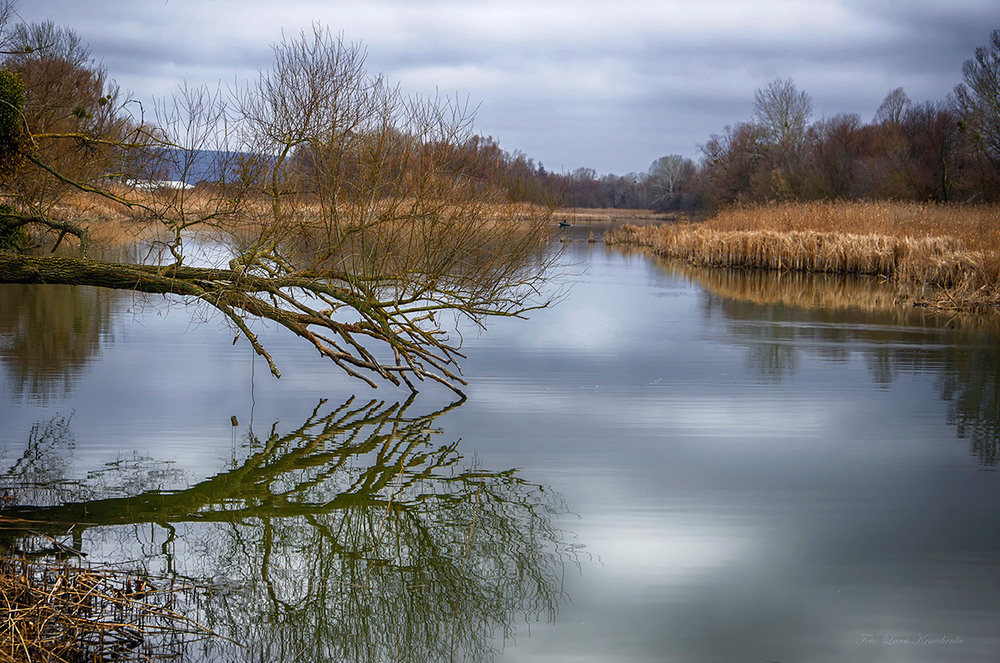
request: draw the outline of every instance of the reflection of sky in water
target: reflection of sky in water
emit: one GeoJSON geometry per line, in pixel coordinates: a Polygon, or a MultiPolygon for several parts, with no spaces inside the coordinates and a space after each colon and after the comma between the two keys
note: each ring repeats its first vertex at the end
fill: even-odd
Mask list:
{"type": "MultiPolygon", "coordinates": [[[[464,350],[469,402],[436,421],[448,439],[462,438],[461,452],[491,469],[517,467],[525,477],[562,493],[576,516],[562,523],[587,549],[582,572],[566,577],[573,603],[562,607],[555,627],[535,626],[505,651],[509,660],[886,661],[982,660],[1000,647],[993,633],[1000,609],[994,590],[1000,577],[1000,538],[995,527],[1000,475],[983,470],[948,420],[938,383],[949,353],[979,347],[990,339],[915,326],[897,327],[876,316],[793,313],[735,305],[704,291],[687,277],[668,275],[646,261],[573,244],[568,257],[587,268],[563,303],[531,314],[531,321],[498,320],[485,333],[467,332],[464,350]],[[959,636],[962,645],[888,645],[882,638],[959,636]]],[[[213,323],[192,327],[184,310],[172,310],[164,317],[149,311],[124,327],[79,380],[72,396],[42,404],[0,402],[1,440],[15,449],[35,421],[72,410],[76,463],[98,465],[123,449],[171,459],[194,475],[217,470],[232,451],[231,414],[245,422],[301,421],[319,397],[342,400],[353,391],[394,401],[406,393],[354,384],[282,334],[267,333],[285,377],[275,382],[258,361],[252,403],[250,351],[213,323]]],[[[448,396],[431,388],[417,399],[429,408],[448,396]]]]}
{"type": "Polygon", "coordinates": [[[581,660],[942,660],[941,648],[856,644],[863,635],[960,635],[966,644],[945,650],[946,660],[978,660],[997,643],[988,624],[1000,611],[988,588],[997,578],[998,541],[994,530],[997,475],[981,471],[944,417],[946,406],[923,371],[898,371],[888,388],[876,384],[866,355],[875,349],[922,353],[925,332],[881,323],[844,323],[858,333],[884,333],[890,338],[833,340],[812,330],[839,325],[821,320],[734,320],[706,304],[700,288],[682,279],[661,276],[640,261],[603,256],[591,263],[565,306],[536,314],[530,326],[506,325],[469,347],[470,404],[449,415],[465,439],[491,448],[482,457],[499,457],[544,473],[581,517],[573,526],[595,560],[571,586],[576,608],[553,629],[520,644],[510,659],[581,660]],[[747,358],[773,344],[795,353],[791,369],[777,376],[760,374],[747,358]],[[593,329],[573,306],[576,297],[602,312],[593,329]],[[794,330],[790,336],[760,334],[760,328],[794,330]]]}

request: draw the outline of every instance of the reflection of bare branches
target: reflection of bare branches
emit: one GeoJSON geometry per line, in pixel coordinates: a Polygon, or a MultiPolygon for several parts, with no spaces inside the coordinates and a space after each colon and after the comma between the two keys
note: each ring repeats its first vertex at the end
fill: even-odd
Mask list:
{"type": "MultiPolygon", "coordinates": [[[[514,471],[498,472],[462,467],[457,442],[433,445],[434,419],[459,403],[428,415],[409,416],[412,400],[395,404],[373,401],[360,405],[351,400],[333,409],[322,400],[302,424],[283,434],[275,423],[264,437],[248,432],[246,456],[226,471],[179,491],[148,490],[129,497],[105,497],[46,506],[9,506],[4,514],[33,521],[76,523],[74,540],[84,544],[118,536],[123,553],[135,557],[126,540],[141,540],[140,523],[157,523],[159,544],[145,546],[145,564],[168,568],[178,577],[212,588],[202,596],[199,621],[249,647],[238,652],[222,640],[205,645],[207,657],[247,660],[427,660],[482,659],[490,657],[498,640],[511,636],[516,618],[553,618],[562,595],[561,582],[564,562],[575,555],[551,520],[566,509],[559,495],[521,479],[514,471]]],[[[66,524],[49,527],[36,522],[37,531],[64,532],[66,524]]]]}
{"type": "Polygon", "coordinates": [[[0,486],[8,502],[30,500],[36,503],[55,504],[69,497],[73,487],[66,478],[70,468],[70,456],[74,443],[70,425],[71,417],[56,416],[45,422],[36,422],[32,427],[23,453],[0,477],[0,486]]]}
{"type": "Polygon", "coordinates": [[[947,416],[949,424],[956,426],[959,437],[969,439],[970,453],[986,466],[996,466],[1000,461],[1000,365],[992,348],[963,348],[962,351],[951,353],[942,367],[937,382],[942,398],[947,404],[947,416]]]}

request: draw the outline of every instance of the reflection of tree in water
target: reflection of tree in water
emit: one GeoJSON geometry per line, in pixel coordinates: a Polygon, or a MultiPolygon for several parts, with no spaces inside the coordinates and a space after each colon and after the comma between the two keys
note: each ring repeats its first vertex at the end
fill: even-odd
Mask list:
{"type": "MultiPolygon", "coordinates": [[[[282,434],[275,423],[266,436],[248,435],[248,454],[228,470],[179,491],[150,490],[128,497],[105,497],[41,506],[21,500],[4,511],[8,516],[53,523],[49,533],[63,532],[73,522],[74,545],[93,547],[116,538],[125,554],[125,541],[143,538],[156,543],[147,547],[146,565],[164,567],[177,577],[212,586],[199,605],[201,618],[212,628],[248,646],[246,651],[217,640],[205,654],[211,659],[266,660],[483,660],[494,654],[494,643],[510,636],[517,620],[552,619],[560,601],[563,564],[575,556],[551,518],[566,511],[559,495],[525,481],[513,471],[495,472],[461,465],[456,443],[432,445],[433,421],[442,411],[423,416],[408,416],[409,403],[388,405],[373,401],[359,407],[350,401],[335,409],[321,402],[303,425],[282,434]]],[[[17,468],[56,462],[51,458],[34,457],[17,468]]]]}
{"type": "Polygon", "coordinates": [[[32,426],[23,454],[6,469],[4,483],[0,483],[0,488],[9,492],[13,491],[23,496],[29,490],[34,502],[42,504],[54,504],[69,496],[71,488],[66,478],[70,472],[72,451],[74,443],[70,425],[71,417],[56,416],[47,421],[37,422],[32,426]]]}
{"type": "MultiPolygon", "coordinates": [[[[56,395],[68,395],[81,371],[109,339],[112,329],[112,320],[121,303],[137,301],[135,296],[130,298],[122,293],[101,288],[81,286],[0,284],[0,356],[12,393],[18,396],[44,400],[56,395]]],[[[90,256],[104,260],[141,262],[152,254],[152,244],[147,242],[111,247],[92,244],[90,256]]]]}
{"type": "Polygon", "coordinates": [[[949,352],[937,378],[937,385],[947,405],[947,415],[949,424],[956,426],[959,436],[970,440],[970,451],[985,465],[995,466],[1000,462],[1000,363],[992,347],[976,347],[949,352]]]}
{"type": "MultiPolygon", "coordinates": [[[[799,364],[799,352],[793,341],[795,340],[795,331],[791,326],[776,324],[770,321],[759,322],[755,321],[734,325],[733,330],[746,346],[745,364],[748,372],[770,381],[779,381],[783,378],[794,373],[799,364]]],[[[715,303],[709,297],[709,305],[715,303]]]]}
{"type": "Polygon", "coordinates": [[[807,352],[824,359],[843,361],[853,354],[862,357],[875,383],[886,388],[901,374],[934,374],[941,398],[947,403],[947,423],[956,427],[958,437],[969,440],[971,454],[987,467],[1000,463],[1000,363],[989,337],[996,331],[986,327],[996,321],[973,325],[965,320],[954,329],[949,322],[920,310],[905,310],[893,305],[885,285],[873,280],[820,275],[724,270],[697,270],[686,268],[686,275],[702,284],[707,289],[706,316],[721,310],[731,335],[748,348],[747,370],[774,381],[792,374],[798,369],[800,353],[807,352]]]}
{"type": "Polygon", "coordinates": [[[12,392],[18,395],[44,398],[60,393],[67,394],[83,367],[98,351],[108,329],[115,301],[114,293],[96,288],[61,286],[44,286],[0,285],[0,358],[5,366],[12,392]]]}

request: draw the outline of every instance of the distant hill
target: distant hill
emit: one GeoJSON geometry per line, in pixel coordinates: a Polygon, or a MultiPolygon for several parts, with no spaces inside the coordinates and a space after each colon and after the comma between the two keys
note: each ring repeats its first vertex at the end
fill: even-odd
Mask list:
{"type": "Polygon", "coordinates": [[[193,186],[201,182],[216,182],[233,179],[246,159],[260,157],[251,153],[208,150],[187,150],[163,148],[147,156],[148,162],[143,169],[147,171],[151,180],[182,183],[193,186]]]}

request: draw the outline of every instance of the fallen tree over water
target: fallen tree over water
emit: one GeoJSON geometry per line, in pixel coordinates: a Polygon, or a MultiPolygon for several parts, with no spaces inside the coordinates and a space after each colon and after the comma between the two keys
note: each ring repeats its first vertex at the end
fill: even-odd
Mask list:
{"type": "Polygon", "coordinates": [[[518,316],[549,301],[541,292],[552,257],[544,251],[548,228],[544,209],[526,213],[496,181],[498,164],[490,152],[471,158],[462,150],[472,136],[474,113],[457,99],[411,99],[380,77],[366,72],[364,49],[317,27],[276,45],[274,66],[227,94],[185,87],[175,98],[157,103],[150,121],[108,83],[103,69],[87,61],[61,59],[58,46],[27,44],[9,54],[0,70],[0,283],[86,285],[168,295],[178,304],[206,306],[230,324],[237,339],[245,339],[278,377],[279,368],[258,337],[258,323],[270,322],[310,343],[321,355],[372,387],[384,381],[415,390],[419,381],[436,381],[461,394],[461,338],[450,327],[451,314],[481,325],[491,316],[518,316]],[[95,260],[93,243],[110,217],[134,242],[145,242],[145,248],[118,262],[95,260]],[[182,181],[208,176],[199,187],[134,186],[138,183],[182,181]]]}

